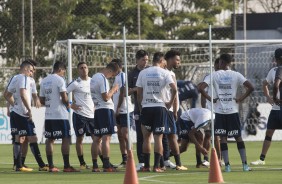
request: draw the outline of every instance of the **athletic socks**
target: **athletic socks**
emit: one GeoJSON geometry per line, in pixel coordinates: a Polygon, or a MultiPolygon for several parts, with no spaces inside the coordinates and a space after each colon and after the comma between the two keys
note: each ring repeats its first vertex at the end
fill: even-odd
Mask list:
{"type": "MultiPolygon", "coordinates": [[[[42,159],[39,148],[37,143],[30,143],[30,147],[31,151],[33,154],[39,166],[40,167],[44,167],[45,165],[44,161],[42,159]]],[[[24,164],[24,161],[23,162],[24,164]]]]}
{"type": "Polygon", "coordinates": [[[21,157],[22,166],[23,164],[24,166],[25,162],[26,157],[21,157]]]}
{"type": "Polygon", "coordinates": [[[127,161],[127,154],[122,154],[122,162],[126,163],[127,161]]]}
{"type": "Polygon", "coordinates": [[[164,167],[164,158],[165,157],[161,156],[160,161],[160,166],[161,168],[164,167]]]}
{"type": "Polygon", "coordinates": [[[110,168],[110,164],[109,157],[105,157],[104,159],[103,157],[103,168],[110,168]]]}
{"type": "Polygon", "coordinates": [[[64,168],[69,168],[70,167],[69,158],[69,154],[63,154],[64,166],[64,168]]]}
{"type": "Polygon", "coordinates": [[[159,167],[160,159],[162,156],[160,153],[154,152],[154,168],[158,168],[159,167]]]}
{"type": "Polygon", "coordinates": [[[98,168],[98,166],[97,159],[92,159],[93,167],[94,168],[98,168]]]}
{"type": "Polygon", "coordinates": [[[247,164],[245,163],[247,163],[246,159],[247,161],[246,156],[246,151],[244,142],[243,141],[241,142],[237,142],[237,148],[239,152],[242,162],[243,163],[247,164]]]}
{"type": "Polygon", "coordinates": [[[53,168],[54,167],[53,160],[53,156],[51,155],[47,155],[47,159],[49,167],[49,168],[53,168]]]}
{"type": "Polygon", "coordinates": [[[197,165],[198,165],[202,164],[201,155],[196,155],[196,159],[197,165]]]}
{"type": "Polygon", "coordinates": [[[263,154],[260,155],[260,160],[263,161],[265,160],[265,155],[263,154]]]}
{"type": "Polygon", "coordinates": [[[178,155],[174,155],[176,165],[179,166],[181,166],[180,155],[179,153],[178,155]]]}
{"type": "Polygon", "coordinates": [[[205,154],[204,159],[205,161],[209,161],[209,157],[206,155],[205,154]]]}
{"type": "Polygon", "coordinates": [[[21,153],[21,144],[17,142],[15,142],[13,146],[14,150],[14,156],[16,163],[16,167],[18,168],[22,168],[21,153]]]}
{"type": "Polygon", "coordinates": [[[86,164],[84,160],[84,156],[82,155],[78,156],[78,157],[80,164],[81,165],[85,165],[86,164]]]}
{"type": "Polygon", "coordinates": [[[150,153],[143,153],[144,162],[144,166],[145,168],[149,168],[150,166],[150,153]]]}
{"type": "Polygon", "coordinates": [[[228,147],[227,143],[221,143],[220,146],[221,144],[221,149],[222,157],[224,161],[225,165],[226,164],[228,163],[229,165],[229,160],[228,147]]]}

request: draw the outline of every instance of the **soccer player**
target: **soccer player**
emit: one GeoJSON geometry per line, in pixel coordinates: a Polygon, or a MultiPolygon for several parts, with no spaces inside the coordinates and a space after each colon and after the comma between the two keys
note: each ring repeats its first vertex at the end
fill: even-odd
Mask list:
{"type": "Polygon", "coordinates": [[[220,136],[221,140],[221,146],[222,156],[224,160],[225,164],[225,172],[231,172],[231,168],[229,160],[228,152],[227,137],[234,137],[237,143],[237,147],[240,154],[243,167],[243,171],[249,171],[250,169],[247,163],[245,144],[241,136],[240,122],[238,110],[239,106],[239,103],[243,101],[254,89],[253,85],[241,74],[230,69],[232,57],[228,54],[221,54],[219,60],[219,64],[220,70],[214,72],[213,77],[213,85],[215,92],[215,99],[211,99],[211,98],[204,89],[210,85],[210,77],[207,77],[199,88],[199,90],[207,100],[215,103],[215,123],[214,127],[215,131],[215,136],[220,136]],[[242,84],[246,89],[245,93],[238,97],[236,97],[237,90],[242,84]]]}
{"type": "Polygon", "coordinates": [[[185,111],[181,114],[179,119],[178,122],[179,123],[181,128],[179,137],[180,136],[183,140],[183,142],[181,142],[181,150],[186,151],[188,146],[190,142],[194,143],[197,150],[204,155],[207,155],[209,151],[208,151],[203,145],[202,139],[198,139],[198,132],[201,131],[210,130],[211,115],[211,111],[209,109],[203,108],[192,108],[186,111],[185,111]]]}
{"type": "Polygon", "coordinates": [[[141,128],[141,123],[139,119],[139,113],[140,113],[138,105],[137,96],[137,91],[136,82],[140,72],[148,66],[149,56],[148,52],[144,50],[138,50],[136,53],[135,57],[136,61],[136,65],[135,68],[128,73],[128,85],[129,89],[128,91],[129,95],[133,94],[134,96],[134,117],[136,129],[136,133],[137,143],[136,142],[137,148],[137,152],[138,162],[139,162],[136,167],[137,172],[140,168],[144,166],[144,160],[142,150],[143,140],[143,136],[141,128]]]}
{"type": "Polygon", "coordinates": [[[90,84],[91,93],[92,99],[94,103],[95,108],[94,117],[94,139],[93,162],[93,167],[92,172],[100,172],[98,166],[97,159],[99,152],[101,142],[102,140],[102,146],[101,144],[102,149],[103,161],[103,172],[114,172],[117,170],[111,166],[109,157],[110,151],[110,142],[112,134],[116,133],[116,130],[114,114],[114,104],[112,100],[113,95],[120,87],[116,84],[110,89],[108,80],[106,79],[116,76],[119,69],[118,65],[114,62],[110,62],[106,67],[99,72],[92,76],[90,84]]]}
{"type": "Polygon", "coordinates": [[[115,78],[113,85],[117,84],[119,87],[118,91],[113,95],[114,108],[116,116],[116,122],[117,126],[119,143],[120,149],[122,156],[122,161],[119,167],[124,167],[126,166],[127,158],[127,149],[129,148],[128,141],[129,136],[128,133],[127,108],[128,106],[129,115],[129,119],[130,123],[128,124],[132,125],[134,120],[133,119],[133,111],[134,109],[130,96],[126,100],[125,93],[125,87],[126,77],[124,72],[122,72],[122,63],[120,59],[113,59],[112,62],[117,63],[119,67],[119,70],[117,75],[115,78]]]}
{"type": "MultiPolygon", "coordinates": [[[[211,130],[208,130],[204,132],[204,136],[203,145],[204,146],[206,150],[210,150],[211,136],[211,130]]],[[[221,160],[220,142],[220,140],[219,136],[215,136],[215,146],[217,153],[218,159],[221,160]]],[[[202,94],[201,97],[201,104],[202,108],[207,108],[210,110],[211,110],[211,106],[210,102],[206,100],[206,99],[202,94]]],[[[201,164],[201,162],[199,159],[197,166],[199,167],[203,166],[205,167],[209,167],[210,163],[209,164],[209,159],[208,155],[204,155],[204,160],[201,164]]],[[[219,69],[219,58],[216,58],[215,62],[214,63],[214,71],[218,71],[219,69]]],[[[208,88],[207,91],[208,94],[211,95],[211,88],[208,88]]],[[[205,76],[204,80],[210,75],[206,76],[205,76]]],[[[199,86],[203,83],[202,82],[198,84],[200,85],[199,86]]],[[[195,156],[198,158],[199,158],[199,155],[195,156]]],[[[223,165],[221,162],[220,160],[220,164],[223,165]]],[[[198,152],[199,154],[199,151],[198,152]]]]}
{"type": "Polygon", "coordinates": [[[46,143],[46,154],[49,166],[49,172],[59,172],[58,168],[54,166],[53,159],[53,155],[54,143],[55,139],[62,139],[61,150],[63,158],[64,164],[63,172],[76,172],[80,171],[72,167],[69,162],[70,142],[70,126],[68,118],[69,115],[68,110],[70,106],[68,99],[65,80],[63,78],[65,74],[66,70],[66,65],[62,62],[56,62],[53,67],[53,73],[49,75],[43,79],[40,85],[40,103],[46,106],[45,115],[45,138],[47,138],[46,143]]]}
{"type": "MultiPolygon", "coordinates": [[[[84,160],[83,147],[82,141],[83,143],[84,133],[87,136],[91,136],[92,140],[94,140],[94,104],[91,97],[90,87],[90,83],[91,79],[88,75],[89,70],[87,64],[84,62],[78,62],[77,66],[79,77],[67,86],[67,93],[73,92],[74,100],[71,105],[71,108],[74,110],[73,115],[73,126],[76,136],[76,150],[79,162],[80,162],[80,169],[82,170],[86,169],[90,169],[84,160]]],[[[92,142],[91,151],[93,157],[93,152],[94,146],[92,142]]]]}
{"type": "MultiPolygon", "coordinates": [[[[177,170],[187,170],[187,168],[183,166],[182,167],[180,156],[179,148],[176,135],[177,131],[176,128],[176,124],[175,120],[177,119],[177,113],[179,108],[179,104],[178,95],[176,95],[176,97],[173,103],[173,105],[170,109],[169,108],[167,113],[168,117],[166,122],[165,123],[166,130],[165,130],[162,141],[163,145],[164,153],[163,151],[164,166],[170,168],[174,168],[177,170]],[[169,159],[170,154],[170,150],[171,148],[171,152],[175,159],[176,165],[172,163],[169,159]]],[[[173,69],[177,69],[179,67],[180,63],[180,52],[179,52],[175,50],[169,50],[164,56],[167,63],[165,67],[174,80],[175,86],[176,84],[177,86],[175,73],[171,70],[173,69]]],[[[165,99],[168,103],[171,97],[171,90],[169,84],[166,88],[165,93],[165,99]]]]}
{"type": "Polygon", "coordinates": [[[34,80],[29,76],[33,76],[35,68],[33,64],[34,61],[26,60],[21,63],[20,69],[20,73],[11,79],[9,84],[5,93],[5,97],[8,102],[12,107],[12,111],[10,115],[12,124],[14,122],[14,129],[11,131],[15,133],[14,151],[14,155],[16,163],[16,171],[28,172],[33,170],[30,168],[23,167],[22,161],[25,161],[21,158],[22,146],[23,142],[27,139],[30,144],[31,150],[39,166],[39,171],[47,171],[48,169],[42,159],[39,148],[37,142],[37,137],[35,131],[35,125],[32,119],[31,104],[32,96],[37,106],[39,106],[37,97],[37,93],[34,80]]]}
{"type": "MultiPolygon", "coordinates": [[[[272,68],[268,73],[266,78],[263,82],[263,90],[265,97],[266,95],[267,100],[272,106],[272,108],[269,115],[267,125],[267,129],[265,134],[265,138],[259,160],[250,163],[253,165],[264,165],[265,163],[265,159],[268,149],[270,148],[272,137],[276,129],[282,129],[282,121],[280,117],[281,112],[280,111],[280,106],[275,103],[269,93],[268,85],[270,84],[274,84],[275,80],[279,81],[278,80],[279,78],[275,79],[275,75],[277,70],[282,64],[282,49],[278,48],[277,50],[276,48],[274,55],[277,66],[272,68]]],[[[277,87],[278,94],[277,92],[276,99],[280,99],[279,93],[280,93],[279,87],[278,89],[277,87]]]]}
{"type": "Polygon", "coordinates": [[[140,171],[145,172],[150,172],[150,153],[151,145],[150,138],[153,131],[154,143],[154,151],[155,159],[153,170],[155,172],[163,172],[163,170],[159,167],[160,159],[163,153],[162,137],[165,130],[165,123],[167,116],[167,110],[172,106],[175,99],[177,91],[175,82],[172,78],[171,74],[167,70],[163,69],[166,65],[166,61],[164,58],[164,54],[160,52],[156,52],[153,57],[153,66],[148,68],[141,71],[136,82],[138,103],[141,116],[141,125],[143,136],[143,143],[144,167],[141,168],[140,171]],[[167,85],[171,86],[171,96],[168,102],[164,102],[164,92],[167,85]]]}

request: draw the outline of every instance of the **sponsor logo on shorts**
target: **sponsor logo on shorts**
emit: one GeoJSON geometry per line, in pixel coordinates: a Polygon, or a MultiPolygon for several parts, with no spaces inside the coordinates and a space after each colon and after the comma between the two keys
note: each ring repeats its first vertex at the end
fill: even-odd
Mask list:
{"type": "Polygon", "coordinates": [[[182,135],[188,134],[188,130],[181,130],[179,134],[182,135]]]}
{"type": "Polygon", "coordinates": [[[144,127],[149,131],[151,131],[151,126],[149,126],[145,125],[144,127]]]}
{"type": "Polygon", "coordinates": [[[27,131],[26,130],[22,130],[17,133],[20,135],[26,135],[27,133],[27,131]]]}
{"type": "Polygon", "coordinates": [[[99,129],[94,129],[94,134],[100,134],[100,133],[99,129]]]}
{"type": "Polygon", "coordinates": [[[58,136],[62,136],[62,134],[63,136],[62,131],[53,131],[53,135],[54,137],[58,136]]]}
{"type": "Polygon", "coordinates": [[[11,128],[11,132],[14,133],[16,133],[17,132],[17,128],[11,128]]]}
{"type": "Polygon", "coordinates": [[[45,131],[44,134],[46,137],[51,137],[52,133],[51,135],[51,132],[49,132],[45,131]]]}
{"type": "Polygon", "coordinates": [[[239,131],[237,130],[233,130],[228,132],[228,136],[232,136],[240,134],[239,133],[239,131]]]}
{"type": "Polygon", "coordinates": [[[108,131],[109,133],[108,128],[102,128],[101,130],[100,128],[101,134],[108,133],[108,131]]]}
{"type": "Polygon", "coordinates": [[[222,129],[216,129],[215,132],[215,134],[226,134],[226,130],[222,129]]]}
{"type": "Polygon", "coordinates": [[[157,127],[156,129],[155,127],[155,132],[158,133],[160,133],[164,132],[165,128],[166,127],[157,127]]]}

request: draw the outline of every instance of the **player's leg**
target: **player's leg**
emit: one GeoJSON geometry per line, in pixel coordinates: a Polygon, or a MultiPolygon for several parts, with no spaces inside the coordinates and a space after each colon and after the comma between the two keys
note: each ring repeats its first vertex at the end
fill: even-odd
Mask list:
{"type": "Polygon", "coordinates": [[[92,137],[93,141],[91,149],[92,153],[92,158],[93,166],[92,171],[95,172],[99,172],[100,170],[98,168],[98,161],[97,161],[99,154],[100,156],[101,148],[101,136],[97,136],[99,135],[94,133],[94,135],[92,137]]]}
{"type": "Polygon", "coordinates": [[[134,115],[136,131],[136,140],[137,138],[136,149],[137,153],[138,161],[139,162],[136,167],[136,170],[140,170],[141,167],[144,167],[144,156],[142,151],[143,149],[143,137],[141,125],[141,121],[139,119],[139,114],[137,114],[135,113],[134,115]]]}
{"type": "Polygon", "coordinates": [[[243,171],[249,171],[251,170],[247,164],[247,160],[246,151],[245,145],[243,140],[242,137],[235,137],[235,139],[237,143],[237,148],[239,152],[241,159],[243,167],[243,171]]]}
{"type": "Polygon", "coordinates": [[[151,144],[151,132],[147,130],[145,126],[143,125],[141,125],[142,132],[143,136],[143,147],[142,145],[143,149],[142,150],[144,162],[144,167],[140,168],[140,171],[149,171],[150,169],[150,160],[151,144]]]}
{"type": "Polygon", "coordinates": [[[21,151],[22,153],[21,159],[22,161],[22,165],[27,168],[27,165],[25,165],[25,160],[27,155],[28,149],[28,139],[25,139],[22,145],[21,151]]]}
{"type": "MultiPolygon", "coordinates": [[[[206,166],[202,164],[202,160],[201,157],[202,155],[199,149],[195,147],[196,151],[196,168],[206,167],[206,166]]],[[[201,146],[202,145],[203,145],[204,136],[202,132],[201,131],[197,131],[195,135],[197,139],[197,140],[201,146]]]]}
{"type": "Polygon", "coordinates": [[[118,133],[119,146],[122,157],[122,161],[121,164],[118,165],[118,167],[125,167],[127,160],[127,144],[128,136],[127,121],[126,114],[120,114],[120,115],[116,117],[117,129],[118,130],[117,135],[118,133]],[[125,126],[123,125],[126,124],[125,126]]]}
{"type": "MultiPolygon", "coordinates": [[[[211,142],[211,130],[207,130],[203,133],[205,133],[203,142],[203,146],[206,150],[210,150],[211,142]]],[[[207,154],[208,155],[204,155],[204,159],[202,164],[208,167],[210,166],[209,159],[209,155],[207,154]]]]}
{"type": "Polygon", "coordinates": [[[159,172],[161,171],[159,167],[160,159],[163,153],[163,149],[162,140],[163,134],[157,134],[155,133],[153,137],[154,137],[154,164],[153,168],[155,172],[159,172]]]}

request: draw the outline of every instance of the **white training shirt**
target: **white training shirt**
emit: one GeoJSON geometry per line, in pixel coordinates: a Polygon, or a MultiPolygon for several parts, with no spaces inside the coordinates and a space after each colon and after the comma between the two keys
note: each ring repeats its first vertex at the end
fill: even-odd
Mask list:
{"type": "Polygon", "coordinates": [[[63,103],[61,97],[60,92],[66,92],[66,84],[64,79],[60,76],[56,74],[50,74],[41,81],[40,88],[40,97],[45,97],[45,108],[46,106],[45,115],[45,119],[50,120],[50,119],[59,120],[64,119],[62,120],[67,120],[69,116],[69,114],[66,107],[63,103]]]}
{"type": "Polygon", "coordinates": [[[198,129],[206,125],[211,118],[211,111],[209,109],[203,108],[192,108],[190,109],[185,111],[181,114],[180,118],[183,120],[188,121],[192,121],[194,123],[194,127],[197,129],[198,129]]]}
{"type": "MultiPolygon", "coordinates": [[[[247,80],[243,75],[238,72],[230,70],[219,70],[213,73],[213,85],[215,92],[214,98],[219,98],[215,104],[214,107],[215,107],[214,111],[217,113],[222,114],[227,114],[238,113],[239,106],[236,102],[235,100],[238,87],[242,85],[247,80]]],[[[203,81],[209,85],[210,85],[210,76],[209,76],[203,81]]]]}
{"type": "MultiPolygon", "coordinates": [[[[164,100],[165,102],[169,102],[171,98],[171,89],[169,85],[166,85],[166,87],[164,95],[164,100]]],[[[176,76],[174,72],[170,70],[166,70],[168,69],[165,70],[171,75],[173,79],[176,79],[176,76]]],[[[172,107],[168,110],[172,112],[173,112],[173,106],[171,106],[172,107]]],[[[177,93],[175,101],[176,100],[180,99],[178,97],[178,95],[177,93]]],[[[179,104],[178,102],[177,111],[179,110],[179,104]]],[[[175,85],[177,85],[176,83],[175,85]]]]}
{"type": "MultiPolygon", "coordinates": [[[[120,88],[125,86],[126,79],[125,74],[124,72],[120,72],[115,78],[113,85],[118,84],[119,88],[117,92],[113,94],[114,109],[116,113],[116,111],[119,99],[120,92],[120,88]]],[[[127,112],[127,105],[126,107],[127,100],[125,96],[123,99],[123,101],[120,107],[120,114],[126,114],[127,112]]],[[[128,96],[128,108],[129,112],[133,112],[134,108],[133,104],[132,104],[130,96],[128,96]]]]}
{"type": "MultiPolygon", "coordinates": [[[[269,71],[265,80],[270,84],[274,84],[276,71],[277,71],[278,67],[275,67],[273,68],[269,71]]],[[[280,110],[280,107],[274,103],[273,107],[272,105],[272,110],[280,110]]],[[[280,92],[278,88],[277,98],[279,99],[280,97],[280,92]]]]}
{"type": "MultiPolygon", "coordinates": [[[[206,100],[206,108],[211,110],[211,102],[208,100],[206,100]]],[[[207,91],[207,93],[210,97],[212,92],[211,91],[211,87],[208,87],[206,93],[207,91]]],[[[205,81],[206,78],[209,78],[210,80],[210,75],[206,75],[208,76],[205,76],[203,81],[205,81]]],[[[215,95],[215,91],[213,91],[213,95],[215,95]]]]}
{"type": "Polygon", "coordinates": [[[74,112],[82,116],[90,118],[94,118],[94,104],[91,97],[90,86],[91,77],[87,77],[87,80],[82,80],[80,77],[70,83],[67,87],[67,93],[73,92],[73,94],[75,102],[76,105],[80,106],[80,110],[74,112]]]}
{"type": "Polygon", "coordinates": [[[90,83],[90,87],[92,99],[94,103],[95,109],[100,109],[104,108],[106,109],[110,109],[114,110],[114,105],[112,99],[107,100],[109,101],[104,101],[102,97],[102,93],[108,93],[110,89],[109,87],[109,83],[106,77],[101,73],[97,73],[93,75],[90,83]]]}
{"type": "Polygon", "coordinates": [[[166,85],[168,85],[172,83],[174,83],[174,81],[170,73],[166,70],[156,66],[152,66],[150,67],[145,69],[140,72],[135,86],[143,88],[143,98],[141,104],[143,108],[146,107],[166,107],[164,102],[166,90],[166,85]]]}
{"type": "Polygon", "coordinates": [[[30,107],[31,107],[32,92],[33,93],[37,93],[35,85],[35,82],[33,78],[26,76],[23,74],[18,74],[11,79],[8,85],[7,90],[11,93],[13,93],[14,103],[14,105],[11,110],[22,116],[27,117],[27,108],[25,107],[21,98],[20,91],[20,89],[26,89],[27,99],[27,101],[30,107]]]}

